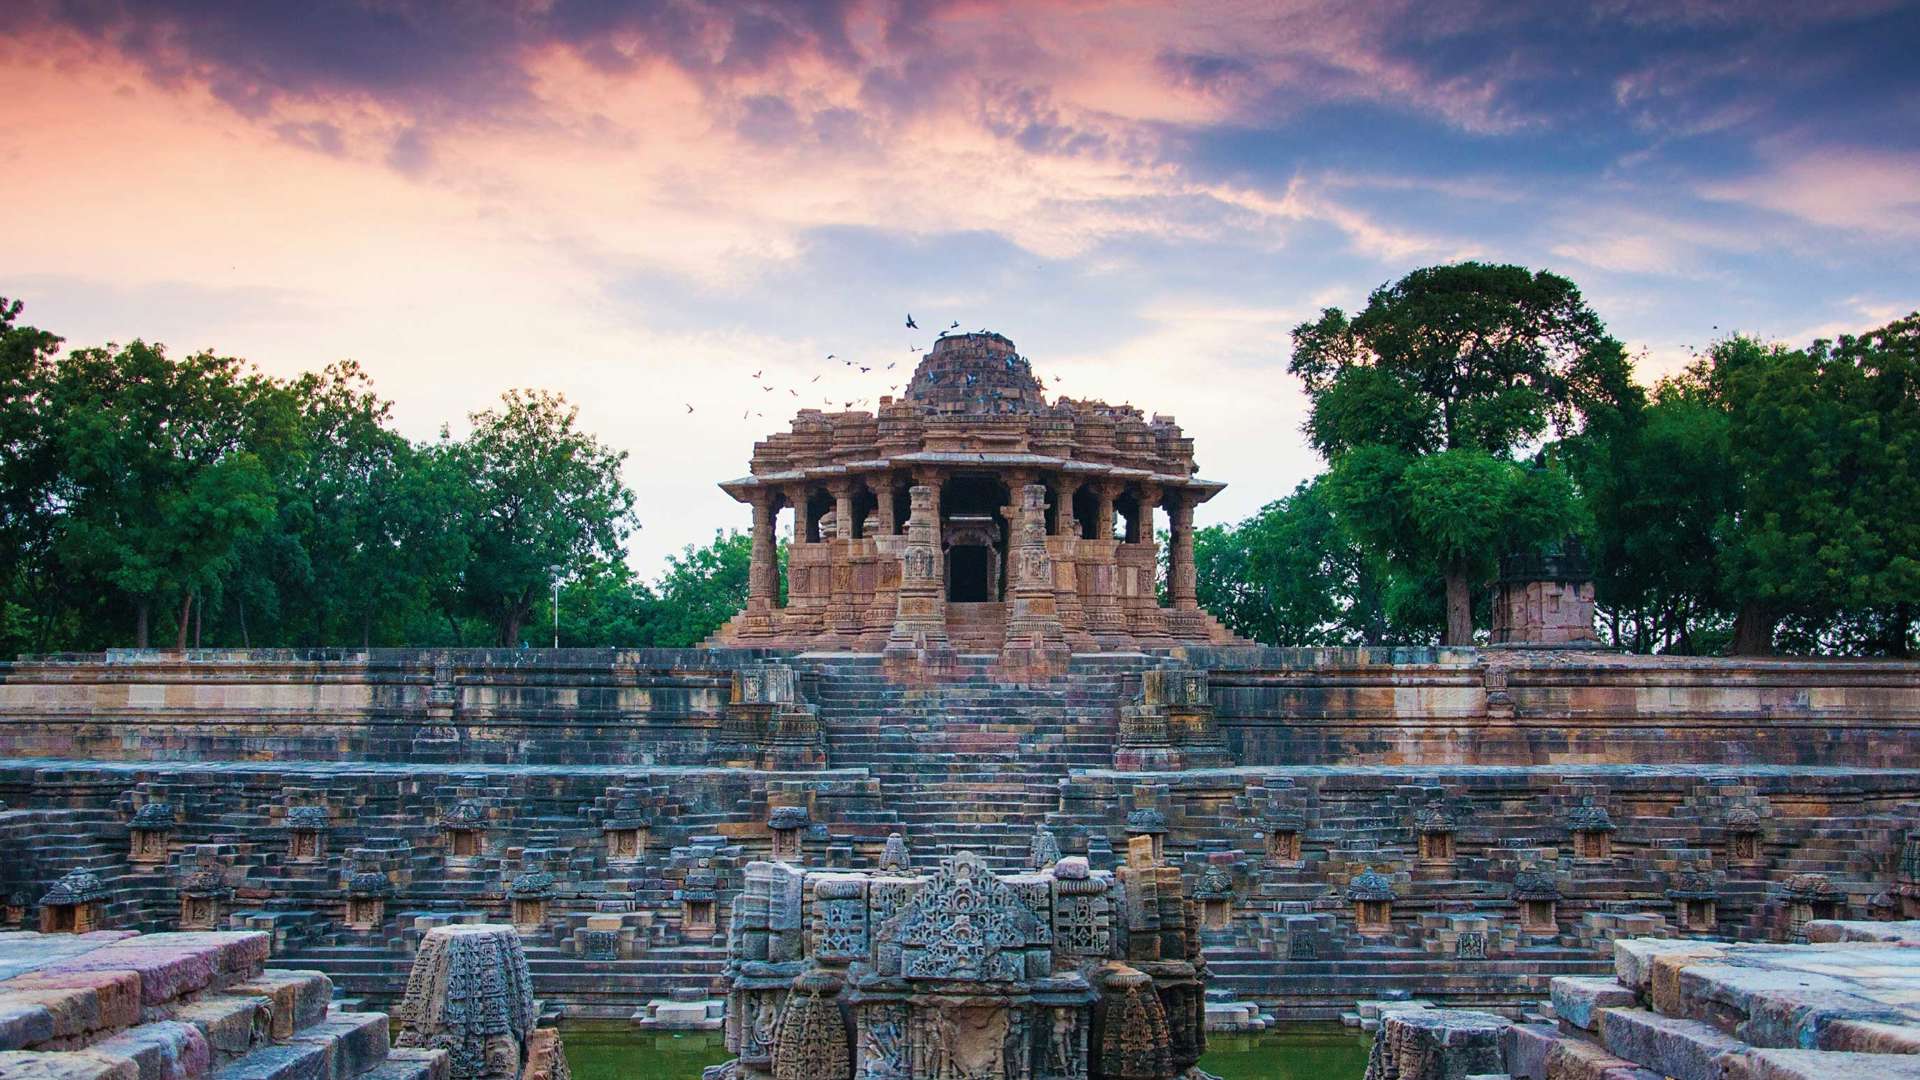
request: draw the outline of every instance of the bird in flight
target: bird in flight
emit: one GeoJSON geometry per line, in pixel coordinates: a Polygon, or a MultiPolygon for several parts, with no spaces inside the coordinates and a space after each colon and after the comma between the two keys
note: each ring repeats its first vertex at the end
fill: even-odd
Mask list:
{"type": "Polygon", "coordinates": [[[813,383],[817,383],[822,376],[816,375],[809,381],[813,383]]]}
{"type": "Polygon", "coordinates": [[[918,329],[917,324],[909,312],[907,316],[905,324],[906,328],[914,329],[918,329]]]}
{"type": "Polygon", "coordinates": [[[748,418],[750,410],[743,410],[742,418],[743,420],[748,418]]]}
{"type": "Polygon", "coordinates": [[[690,403],[685,405],[688,414],[694,413],[695,409],[690,403]]]}
{"type": "Polygon", "coordinates": [[[853,401],[845,401],[842,408],[846,408],[850,409],[854,403],[853,401]]]}
{"type": "Polygon", "coordinates": [[[826,359],[832,359],[836,358],[836,354],[827,354],[826,359]]]}
{"type": "Polygon", "coordinates": [[[949,329],[957,328],[960,326],[959,322],[955,319],[950,325],[949,329]]]}
{"type": "Polygon", "coordinates": [[[866,366],[862,366],[858,369],[863,374],[868,372],[872,369],[866,366]]]}
{"type": "Polygon", "coordinates": [[[762,376],[762,371],[757,371],[751,374],[751,378],[757,379],[762,376]]]}
{"type": "Polygon", "coordinates": [[[769,385],[762,385],[763,392],[769,392],[775,388],[769,385]]]}
{"type": "Polygon", "coordinates": [[[890,362],[886,367],[887,370],[891,370],[895,367],[897,362],[890,362]]]}

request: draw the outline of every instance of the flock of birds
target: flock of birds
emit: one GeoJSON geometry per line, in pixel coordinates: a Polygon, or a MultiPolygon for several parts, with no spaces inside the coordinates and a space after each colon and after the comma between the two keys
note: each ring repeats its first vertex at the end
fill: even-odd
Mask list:
{"type": "MultiPolygon", "coordinates": [[[[875,365],[863,365],[844,358],[841,362],[844,368],[855,368],[861,376],[873,372],[875,365]]],[[[841,401],[841,407],[848,410],[870,404],[872,398],[858,398],[841,401]]],[[[751,417],[764,418],[766,413],[749,408],[742,412],[742,420],[751,417]]],[[[908,313],[905,320],[905,328],[912,330],[921,329],[912,314],[908,313]]],[[[959,328],[960,324],[956,319],[937,336],[943,338],[959,328]]],[[[748,376],[759,384],[765,375],[765,368],[753,372],[748,376]]],[[[760,383],[762,393],[771,393],[782,387],[772,384],[760,383]]],[[[798,398],[802,395],[796,387],[784,387],[792,398],[798,398]]],[[[891,371],[898,367],[897,361],[887,363],[880,370],[891,371]]],[[[697,408],[691,403],[684,403],[686,414],[694,414],[697,408]]],[[[820,383],[823,374],[816,374],[808,381],[808,385],[820,383]]],[[[916,354],[922,351],[922,347],[909,343],[908,351],[916,354]]],[[[833,397],[823,397],[823,404],[830,407],[835,403],[833,397]]],[[[898,393],[900,384],[888,387],[889,393],[898,393]]],[[[829,361],[837,359],[836,354],[828,353],[824,360],[829,361]]]]}

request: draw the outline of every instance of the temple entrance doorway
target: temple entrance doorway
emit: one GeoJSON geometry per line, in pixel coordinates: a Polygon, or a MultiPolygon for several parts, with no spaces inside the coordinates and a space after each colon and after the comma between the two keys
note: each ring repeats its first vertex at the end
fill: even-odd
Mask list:
{"type": "Polygon", "coordinates": [[[956,604],[994,603],[1003,599],[1006,532],[1002,510],[1009,498],[1007,486],[993,476],[958,476],[943,487],[941,503],[942,544],[944,548],[947,600],[956,604]]]}
{"type": "Polygon", "coordinates": [[[981,603],[991,600],[990,589],[991,549],[976,545],[965,545],[952,548],[948,551],[949,562],[948,601],[955,603],[981,603]]]}

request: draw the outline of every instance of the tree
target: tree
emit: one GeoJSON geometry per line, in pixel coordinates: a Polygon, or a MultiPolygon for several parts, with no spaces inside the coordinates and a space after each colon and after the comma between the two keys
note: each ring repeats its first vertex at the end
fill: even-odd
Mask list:
{"type": "Polygon", "coordinates": [[[1356,543],[1338,521],[1321,478],[1299,484],[1293,493],[1262,508],[1257,514],[1231,527],[1212,526],[1195,533],[1195,554],[1200,602],[1234,632],[1267,644],[1297,646],[1376,644],[1419,636],[1419,629],[1400,625],[1390,616],[1391,574],[1385,557],[1356,543]]]}
{"type": "Polygon", "coordinates": [[[52,360],[62,340],[57,335],[18,322],[23,304],[0,296],[0,547],[14,554],[8,566],[0,570],[0,645],[9,656],[28,641],[44,641],[54,577],[51,550],[56,516],[53,496],[59,472],[44,400],[53,374],[52,360]]]}
{"type": "Polygon", "coordinates": [[[530,389],[503,394],[502,408],[472,414],[473,433],[457,444],[443,437],[444,451],[465,473],[468,497],[462,518],[470,555],[460,582],[460,595],[466,609],[494,624],[500,645],[518,644],[522,626],[552,585],[597,562],[620,558],[625,538],[634,526],[634,496],[619,475],[626,454],[608,449],[597,438],[576,428],[577,411],[562,395],[530,389]]]}
{"type": "Polygon", "coordinates": [[[1422,269],[1375,291],[1358,317],[1329,307],[1317,321],[1296,326],[1289,371],[1302,379],[1313,402],[1306,432],[1332,466],[1336,511],[1355,536],[1393,552],[1400,571],[1410,576],[1437,569],[1446,590],[1446,644],[1472,641],[1473,588],[1491,576],[1495,552],[1461,543],[1464,539],[1524,545],[1544,541],[1572,525],[1574,504],[1551,482],[1517,483],[1508,467],[1514,454],[1554,429],[1568,433],[1591,410],[1614,406],[1636,394],[1624,352],[1568,280],[1550,273],[1473,262],[1422,269]],[[1534,520],[1532,531],[1470,518],[1512,502],[1516,510],[1560,513],[1558,521],[1534,520]],[[1384,491],[1379,485],[1390,477],[1416,486],[1384,491]],[[1475,491],[1478,482],[1499,483],[1499,493],[1475,491]]]}
{"type": "Polygon", "coordinates": [[[187,645],[197,597],[218,588],[240,552],[275,516],[271,474],[262,459],[277,453],[288,437],[271,402],[271,385],[234,359],[201,352],[175,362],[158,346],[136,341],[124,348],[84,349],[58,361],[47,394],[61,474],[58,497],[65,506],[57,527],[56,552],[66,569],[123,598],[133,610],[137,646],[149,644],[152,606],[166,599],[177,602],[175,648],[187,645]]]}
{"type": "Polygon", "coordinates": [[[657,598],[653,618],[649,620],[650,644],[659,647],[689,647],[698,645],[746,605],[751,554],[751,536],[735,531],[718,533],[710,544],[697,548],[689,544],[680,556],[668,556],[668,568],[653,588],[657,598]]]}

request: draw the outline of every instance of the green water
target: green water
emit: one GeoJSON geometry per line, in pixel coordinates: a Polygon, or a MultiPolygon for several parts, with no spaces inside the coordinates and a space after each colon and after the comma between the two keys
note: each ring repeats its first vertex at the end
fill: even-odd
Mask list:
{"type": "MultiPolygon", "coordinates": [[[[1368,1045],[1363,1037],[1336,1026],[1300,1025],[1257,1036],[1210,1035],[1209,1050],[1199,1066],[1225,1080],[1359,1080],[1364,1071],[1368,1045]]],[[[697,1080],[703,1067],[724,1062],[728,1057],[718,1033],[654,1034],[623,1030],[565,1029],[562,1034],[574,1080],[697,1080]]]]}

